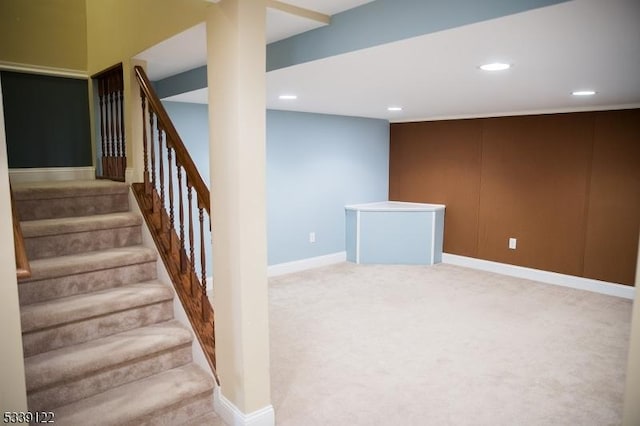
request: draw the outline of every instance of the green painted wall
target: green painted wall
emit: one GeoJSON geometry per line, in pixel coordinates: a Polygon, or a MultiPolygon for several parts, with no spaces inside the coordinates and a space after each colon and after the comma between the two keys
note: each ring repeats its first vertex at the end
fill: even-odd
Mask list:
{"type": "Polygon", "coordinates": [[[56,77],[32,74],[2,71],[0,75],[2,83],[9,168],[64,167],[92,166],[90,135],[87,80],[56,77]]]}

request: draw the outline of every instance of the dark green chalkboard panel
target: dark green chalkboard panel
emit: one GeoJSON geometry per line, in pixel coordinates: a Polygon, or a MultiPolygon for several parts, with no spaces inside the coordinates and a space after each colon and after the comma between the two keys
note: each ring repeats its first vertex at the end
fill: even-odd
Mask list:
{"type": "Polygon", "coordinates": [[[88,98],[88,80],[47,76],[4,71],[0,73],[4,108],[9,168],[72,167],[92,166],[88,98]]]}

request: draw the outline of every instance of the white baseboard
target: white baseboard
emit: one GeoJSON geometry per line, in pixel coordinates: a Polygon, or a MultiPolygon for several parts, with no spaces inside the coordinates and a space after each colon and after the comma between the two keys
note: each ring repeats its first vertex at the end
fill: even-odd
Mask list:
{"type": "Polygon", "coordinates": [[[275,426],[275,413],[271,404],[261,409],[248,414],[243,413],[232,403],[222,395],[220,387],[216,387],[214,391],[214,408],[216,412],[225,422],[229,426],[275,426]]]}
{"type": "Polygon", "coordinates": [[[92,165],[87,167],[62,167],[40,168],[15,168],[9,169],[9,175],[11,183],[19,183],[45,181],[85,180],[95,180],[95,169],[92,165]]]}
{"type": "Polygon", "coordinates": [[[271,277],[305,270],[334,264],[344,262],[346,261],[346,251],[339,252],[300,260],[289,262],[272,265],[268,267],[268,276],[271,277]]]}
{"type": "Polygon", "coordinates": [[[535,269],[501,263],[451,254],[443,253],[442,258],[443,263],[472,268],[531,280],[556,285],[579,289],[633,300],[636,292],[634,287],[592,279],[562,274],[558,273],[535,269]]]}

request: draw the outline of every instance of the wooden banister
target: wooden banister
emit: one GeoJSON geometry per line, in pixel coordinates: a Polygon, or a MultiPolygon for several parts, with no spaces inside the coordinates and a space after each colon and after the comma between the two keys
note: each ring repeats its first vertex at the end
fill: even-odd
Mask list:
{"type": "Polygon", "coordinates": [[[27,255],[19,218],[12,191],[10,186],[13,227],[14,244],[16,261],[16,274],[18,279],[30,278],[31,274],[30,266],[27,255]]]}
{"type": "Polygon", "coordinates": [[[160,100],[153,89],[149,80],[143,68],[139,66],[135,66],[134,68],[141,90],[146,97],[150,108],[155,112],[167,135],[167,140],[170,140],[175,151],[177,161],[181,163],[184,168],[187,175],[206,211],[210,214],[210,192],[199,173],[193,161],[160,100]]]}
{"type": "Polygon", "coordinates": [[[211,251],[211,243],[205,237],[210,230],[210,193],[185,146],[151,84],[143,68],[136,66],[134,70],[139,85],[142,117],[143,177],[143,183],[133,183],[131,187],[165,266],[210,366],[217,381],[215,356],[214,311],[207,294],[207,260],[211,251]]]}

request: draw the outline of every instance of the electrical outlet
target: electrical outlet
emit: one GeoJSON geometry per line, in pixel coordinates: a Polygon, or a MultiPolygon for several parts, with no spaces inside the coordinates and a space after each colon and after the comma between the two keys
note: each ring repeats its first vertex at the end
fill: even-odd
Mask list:
{"type": "Polygon", "coordinates": [[[309,235],[309,243],[315,243],[316,241],[316,237],[315,232],[310,232],[309,235]]]}
{"type": "Polygon", "coordinates": [[[515,238],[509,238],[508,244],[508,248],[514,250],[516,249],[517,245],[517,239],[515,238]]]}

